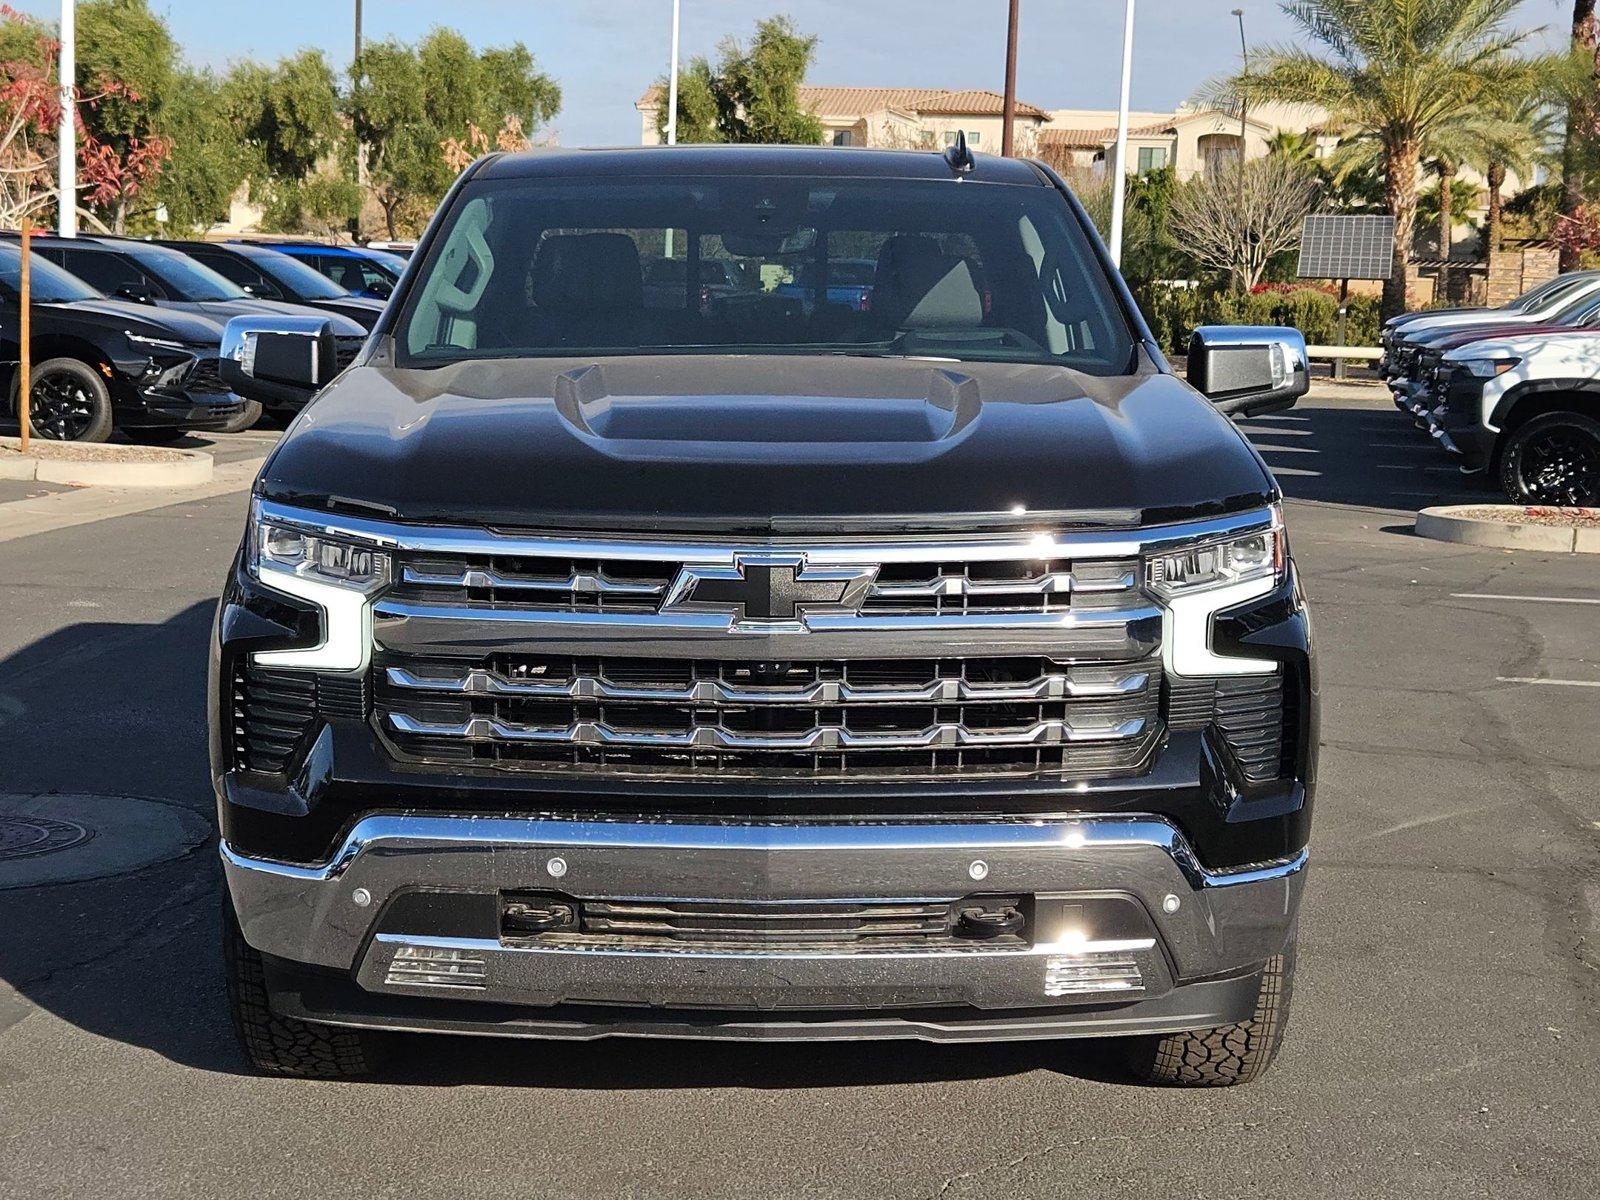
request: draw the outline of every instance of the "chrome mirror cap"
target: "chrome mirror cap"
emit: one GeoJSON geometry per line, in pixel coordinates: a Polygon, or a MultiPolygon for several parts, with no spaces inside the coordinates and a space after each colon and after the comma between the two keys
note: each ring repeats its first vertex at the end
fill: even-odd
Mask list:
{"type": "Polygon", "coordinates": [[[1189,347],[1187,373],[1190,384],[1223,412],[1245,416],[1288,409],[1310,389],[1309,360],[1304,336],[1296,329],[1272,326],[1202,326],[1195,330],[1189,347]]]}

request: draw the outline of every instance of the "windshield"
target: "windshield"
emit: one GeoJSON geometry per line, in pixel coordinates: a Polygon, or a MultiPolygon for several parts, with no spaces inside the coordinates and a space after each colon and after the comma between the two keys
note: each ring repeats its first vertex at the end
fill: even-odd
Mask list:
{"type": "Polygon", "coordinates": [[[470,183],[432,244],[397,327],[407,364],[424,365],[481,357],[694,353],[850,354],[1059,364],[1102,375],[1127,372],[1132,354],[1132,335],[1072,208],[1051,187],[944,180],[730,176],[678,177],[614,180],[503,179],[470,183]],[[826,289],[845,284],[865,296],[831,296],[826,289]]]}
{"type": "Polygon", "coordinates": [[[154,246],[122,244],[120,248],[168,290],[175,299],[188,302],[223,301],[246,298],[247,294],[236,284],[209,268],[180,252],[154,246]]]}
{"type": "Polygon", "coordinates": [[[336,299],[352,295],[349,291],[339,286],[308,265],[288,255],[273,251],[262,250],[249,256],[249,260],[253,266],[296,297],[307,299],[336,299]]]}
{"type": "Polygon", "coordinates": [[[1563,299],[1577,294],[1581,291],[1587,293],[1593,282],[1590,277],[1558,277],[1527,294],[1519,306],[1525,311],[1545,309],[1551,305],[1560,303],[1563,299]]]}
{"type": "Polygon", "coordinates": [[[1567,325],[1580,324],[1593,312],[1600,301],[1600,295],[1586,288],[1582,295],[1565,305],[1549,319],[1549,323],[1567,325]]]}
{"type": "Polygon", "coordinates": [[[406,260],[398,255],[386,251],[367,249],[365,253],[367,261],[381,273],[385,274],[393,281],[397,281],[407,265],[406,260]]]}
{"type": "MultiPolygon", "coordinates": [[[[36,253],[30,253],[30,284],[31,300],[43,303],[59,303],[104,298],[103,294],[60,267],[42,258],[36,253]]],[[[21,252],[17,244],[0,244],[0,285],[13,295],[20,295],[21,252]]]]}

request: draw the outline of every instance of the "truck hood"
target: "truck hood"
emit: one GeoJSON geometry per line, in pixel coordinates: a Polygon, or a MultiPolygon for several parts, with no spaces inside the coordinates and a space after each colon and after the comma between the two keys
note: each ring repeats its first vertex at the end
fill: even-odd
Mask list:
{"type": "Polygon", "coordinates": [[[1397,336],[1400,340],[1414,343],[1440,332],[1451,329],[1478,328],[1490,329],[1497,326],[1518,326],[1540,321],[1539,315],[1521,312],[1493,310],[1489,311],[1465,310],[1427,314],[1397,329],[1397,336]]]}
{"type": "Polygon", "coordinates": [[[217,320],[198,314],[111,298],[102,298],[49,304],[49,311],[74,319],[89,327],[131,332],[145,336],[172,339],[195,345],[221,345],[222,327],[217,320]]]}
{"type": "Polygon", "coordinates": [[[259,315],[317,317],[332,320],[336,337],[365,337],[366,327],[336,312],[323,311],[300,304],[251,297],[247,298],[185,302],[180,305],[183,310],[198,313],[224,325],[232,317],[259,315]]]}
{"type": "Polygon", "coordinates": [[[1530,322],[1526,324],[1479,327],[1471,326],[1462,329],[1444,330],[1426,338],[1418,339],[1421,345],[1435,349],[1447,350],[1492,338],[1497,341],[1508,338],[1541,335],[1594,332],[1593,327],[1530,322]]]}
{"type": "Polygon", "coordinates": [[[1270,474],[1239,432],[1182,381],[1156,372],[1102,379],[1054,366],[835,356],[670,356],[484,360],[425,370],[369,365],[349,370],[305,409],[265,466],[257,490],[273,500],[423,521],[553,529],[735,529],[747,532],[1024,526],[1040,522],[1132,525],[1181,519],[1263,504],[1276,493],[1270,474]]]}
{"type": "Polygon", "coordinates": [[[1585,379],[1593,377],[1595,356],[1600,350],[1600,330],[1583,329],[1557,332],[1486,338],[1446,351],[1445,361],[1456,362],[1485,358],[1523,358],[1538,357],[1541,374],[1548,378],[1570,376],[1585,379]]]}

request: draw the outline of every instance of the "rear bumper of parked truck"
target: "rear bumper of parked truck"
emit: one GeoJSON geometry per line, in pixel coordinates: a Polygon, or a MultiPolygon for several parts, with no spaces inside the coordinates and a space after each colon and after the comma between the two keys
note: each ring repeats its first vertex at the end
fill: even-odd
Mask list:
{"type": "Polygon", "coordinates": [[[222,850],[229,888],[246,939],[267,956],[270,1002],[279,1013],[338,1024],[397,1029],[579,1038],[613,1035],[802,1039],[870,1036],[957,1040],[1162,1032],[1247,1019],[1255,997],[1254,972],[1289,941],[1305,876],[1306,852],[1243,870],[1207,872],[1175,826],[1160,818],[1116,815],[974,823],[720,824],[394,815],[364,818],[325,865],[291,867],[222,850]],[[630,932],[612,935],[574,929],[534,932],[508,927],[508,898],[532,895],[580,913],[634,914],[630,932]],[[841,940],[832,930],[903,910],[920,913],[920,930],[903,938],[841,940]],[[961,911],[1014,903],[1024,924],[1003,937],[961,936],[961,911]],[[738,931],[787,923],[806,929],[790,944],[753,947],[738,931]],[[687,920],[717,929],[698,943],[677,941],[687,920]],[[638,914],[681,932],[652,939],[638,914]]]}

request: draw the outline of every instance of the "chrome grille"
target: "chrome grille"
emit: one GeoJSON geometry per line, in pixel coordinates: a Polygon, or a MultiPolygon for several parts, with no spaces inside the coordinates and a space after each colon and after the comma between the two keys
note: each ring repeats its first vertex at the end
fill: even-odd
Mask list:
{"type": "MultiPolygon", "coordinates": [[[[660,613],[682,568],[681,562],[581,557],[446,556],[410,554],[403,557],[393,598],[438,603],[510,605],[533,611],[660,613]]],[[[859,611],[869,614],[896,615],[1036,614],[1116,608],[1138,600],[1137,560],[1074,561],[1044,558],[1036,560],[966,561],[943,562],[935,559],[881,565],[866,592],[859,611]]]]}
{"type": "Polygon", "coordinates": [[[629,773],[685,770],[739,775],[775,771],[823,776],[863,770],[936,775],[957,770],[1035,771],[1068,768],[1089,773],[1136,768],[1149,752],[1158,727],[1160,672],[1158,659],[1122,664],[1073,664],[1037,657],[763,663],[687,660],[499,656],[481,661],[403,659],[381,662],[377,704],[386,733],[401,750],[421,757],[562,769],[598,767],[629,773]]]}
{"type": "Polygon", "coordinates": [[[1049,780],[1138,775],[1149,768],[1163,735],[1162,608],[1142,585],[1141,558],[1156,548],[1268,526],[1269,510],[1138,530],[1088,525],[1064,531],[906,538],[772,536],[722,542],[693,537],[549,536],[489,528],[414,525],[353,514],[312,515],[262,500],[262,515],[378,546],[389,560],[391,582],[371,601],[371,721],[397,759],[454,767],[528,770],[589,778],[914,779],[993,774],[1049,780]]]}

